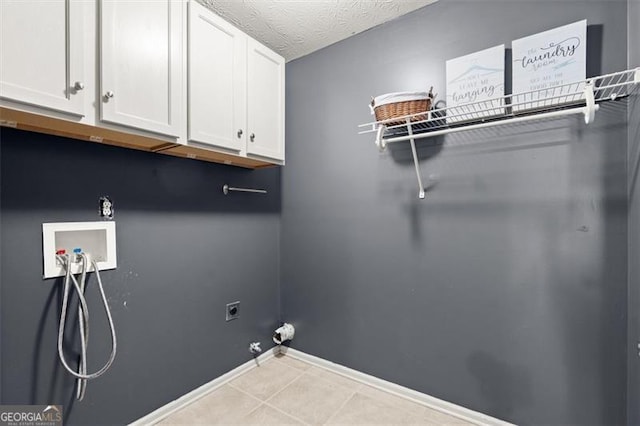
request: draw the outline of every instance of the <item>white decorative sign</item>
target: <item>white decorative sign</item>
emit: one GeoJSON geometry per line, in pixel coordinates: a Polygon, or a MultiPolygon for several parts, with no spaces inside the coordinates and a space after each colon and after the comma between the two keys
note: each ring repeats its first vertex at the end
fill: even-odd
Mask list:
{"type": "Polygon", "coordinates": [[[446,61],[447,95],[447,122],[457,122],[504,114],[503,102],[504,90],[504,71],[505,45],[501,45],[450,60],[446,61]]]}
{"type": "Polygon", "coordinates": [[[582,83],[586,77],[586,33],[587,21],[583,20],[578,22],[512,41],[513,63],[513,111],[566,103],[579,100],[582,96],[568,96],[569,93],[576,93],[583,89],[582,83]]]}

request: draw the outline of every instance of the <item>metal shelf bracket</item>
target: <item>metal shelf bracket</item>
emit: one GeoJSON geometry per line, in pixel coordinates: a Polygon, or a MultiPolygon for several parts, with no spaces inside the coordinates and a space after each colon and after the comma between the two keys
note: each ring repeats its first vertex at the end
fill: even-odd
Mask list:
{"type": "Polygon", "coordinates": [[[589,124],[593,122],[595,117],[595,113],[598,108],[595,102],[595,97],[593,87],[593,82],[589,81],[584,88],[584,96],[586,101],[586,105],[584,111],[584,119],[586,124],[589,124]]]}
{"type": "MultiPolygon", "coordinates": [[[[418,196],[420,200],[425,198],[425,192],[423,184],[421,177],[421,172],[414,138],[410,138],[410,143],[414,164],[415,169],[418,182],[419,190],[418,196]]],[[[409,118],[407,118],[407,125],[409,136],[413,136],[413,130],[409,118]]]]}
{"type": "Polygon", "coordinates": [[[386,142],[383,137],[386,130],[386,125],[382,124],[378,126],[375,141],[376,146],[377,146],[380,151],[384,151],[386,148],[386,142]]]}

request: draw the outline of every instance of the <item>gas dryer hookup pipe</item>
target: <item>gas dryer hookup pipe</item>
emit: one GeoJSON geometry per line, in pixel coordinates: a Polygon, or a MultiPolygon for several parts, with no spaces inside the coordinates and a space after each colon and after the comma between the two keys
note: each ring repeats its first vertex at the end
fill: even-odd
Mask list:
{"type": "Polygon", "coordinates": [[[295,330],[294,326],[288,323],[284,323],[282,326],[275,330],[273,337],[274,342],[279,345],[288,340],[292,340],[295,334],[295,330]]]}

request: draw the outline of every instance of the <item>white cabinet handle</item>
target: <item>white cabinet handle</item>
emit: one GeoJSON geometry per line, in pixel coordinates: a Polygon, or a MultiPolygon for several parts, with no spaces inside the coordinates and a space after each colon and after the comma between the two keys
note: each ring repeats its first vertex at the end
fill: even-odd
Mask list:
{"type": "Polygon", "coordinates": [[[74,85],[74,89],[77,91],[83,90],[85,86],[84,87],[84,83],[77,81],[74,85]]]}
{"type": "Polygon", "coordinates": [[[104,96],[105,96],[106,99],[109,99],[114,97],[114,92],[112,91],[107,91],[104,96]]]}
{"type": "Polygon", "coordinates": [[[254,142],[255,138],[255,134],[253,132],[250,136],[250,141],[253,142],[254,142]]]}
{"type": "Polygon", "coordinates": [[[237,132],[237,137],[240,138],[241,138],[242,134],[243,134],[243,130],[241,129],[240,128],[237,132]]]}

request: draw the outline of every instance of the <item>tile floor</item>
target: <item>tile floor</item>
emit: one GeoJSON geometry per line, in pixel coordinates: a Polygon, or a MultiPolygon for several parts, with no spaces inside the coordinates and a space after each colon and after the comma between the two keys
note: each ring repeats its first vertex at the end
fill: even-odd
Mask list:
{"type": "Polygon", "coordinates": [[[259,425],[275,424],[282,425],[359,425],[379,424],[414,425],[469,425],[470,423],[363,384],[284,355],[278,355],[214,391],[158,423],[162,425],[226,424],[259,425]]]}

